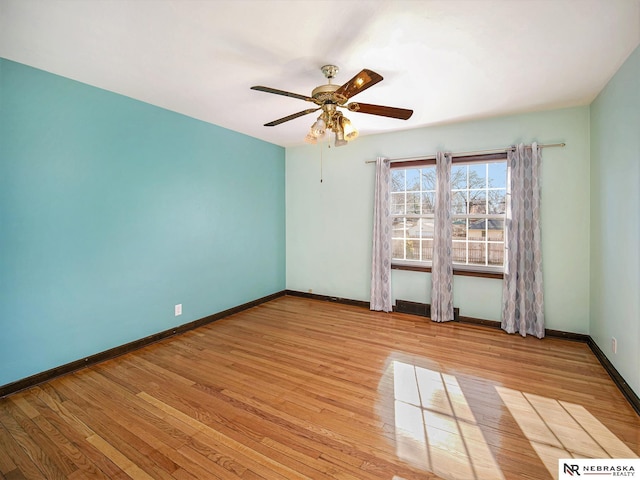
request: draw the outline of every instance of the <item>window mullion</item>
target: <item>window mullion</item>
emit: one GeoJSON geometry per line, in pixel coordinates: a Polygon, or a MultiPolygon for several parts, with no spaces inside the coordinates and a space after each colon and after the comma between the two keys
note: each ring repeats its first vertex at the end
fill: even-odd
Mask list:
{"type": "Polygon", "coordinates": [[[407,228],[406,207],[406,201],[405,204],[405,215],[403,218],[403,257],[406,261],[407,257],[407,228]]]}
{"type": "Polygon", "coordinates": [[[403,257],[406,261],[407,257],[407,216],[406,218],[407,212],[407,203],[408,199],[407,194],[407,175],[405,169],[404,174],[404,200],[403,233],[403,257]]]}

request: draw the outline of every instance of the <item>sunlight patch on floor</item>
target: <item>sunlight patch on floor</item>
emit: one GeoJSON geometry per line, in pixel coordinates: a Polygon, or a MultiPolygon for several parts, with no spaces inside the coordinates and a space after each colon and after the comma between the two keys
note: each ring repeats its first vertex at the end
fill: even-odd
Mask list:
{"type": "Polygon", "coordinates": [[[472,479],[476,480],[495,479],[503,480],[504,477],[490,450],[460,387],[455,376],[445,374],[394,360],[393,365],[394,405],[396,450],[398,456],[415,467],[435,473],[446,479],[472,479]]]}
{"type": "Polygon", "coordinates": [[[579,405],[542,396],[501,387],[495,387],[500,397],[509,410],[514,419],[550,473],[555,476],[558,470],[558,458],[638,458],[635,453],[583,407],[579,405]]]}

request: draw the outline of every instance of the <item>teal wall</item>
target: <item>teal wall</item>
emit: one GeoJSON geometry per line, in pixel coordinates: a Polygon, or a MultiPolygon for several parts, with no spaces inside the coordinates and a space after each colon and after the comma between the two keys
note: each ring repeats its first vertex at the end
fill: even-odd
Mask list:
{"type": "Polygon", "coordinates": [[[0,386],[46,370],[279,291],[285,288],[285,149],[225,129],[0,58],[0,386]],[[183,303],[183,316],[174,317],[174,304],[183,303]]]}
{"type": "MultiPolygon", "coordinates": [[[[456,152],[500,148],[519,142],[566,143],[566,148],[551,148],[543,150],[542,185],[542,240],[547,328],[579,333],[589,333],[589,107],[567,109],[511,116],[362,137],[345,147],[327,149],[327,144],[289,148],[286,153],[287,263],[287,289],[369,301],[373,197],[375,166],[364,162],[378,156],[407,157],[430,154],[442,149],[456,152]],[[320,184],[320,165],[324,180],[320,184]]],[[[454,276],[454,305],[460,308],[460,315],[493,320],[500,320],[502,289],[502,280],[454,276]]],[[[392,274],[393,298],[421,302],[430,302],[430,274],[393,270],[392,274]]],[[[357,114],[353,114],[352,120],[357,127],[357,114]]]]}
{"type": "Polygon", "coordinates": [[[640,396],[640,155],[640,46],[631,55],[591,105],[591,273],[590,334],[634,391],[640,396]],[[611,337],[617,338],[618,350],[614,355],[611,345],[611,337]]]}

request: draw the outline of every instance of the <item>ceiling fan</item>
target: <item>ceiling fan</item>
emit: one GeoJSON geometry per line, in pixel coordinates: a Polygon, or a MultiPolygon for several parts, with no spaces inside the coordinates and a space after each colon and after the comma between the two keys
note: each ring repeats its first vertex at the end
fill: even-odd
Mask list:
{"type": "Polygon", "coordinates": [[[332,80],[340,70],[334,65],[325,65],[320,69],[328,80],[327,84],[316,87],[309,96],[297,94],[263,86],[254,86],[250,89],[301,99],[313,103],[318,107],[307,109],[267,123],[263,126],[272,127],[305,115],[321,110],[323,111],[312,126],[305,139],[309,143],[314,143],[325,136],[326,130],[334,131],[335,135],[335,146],[341,146],[357,137],[358,133],[351,123],[337,108],[345,108],[352,112],[357,112],[406,120],[413,114],[413,110],[354,102],[346,103],[350,98],[383,80],[382,76],[368,69],[364,69],[350,80],[341,86],[332,84],[332,80]]]}

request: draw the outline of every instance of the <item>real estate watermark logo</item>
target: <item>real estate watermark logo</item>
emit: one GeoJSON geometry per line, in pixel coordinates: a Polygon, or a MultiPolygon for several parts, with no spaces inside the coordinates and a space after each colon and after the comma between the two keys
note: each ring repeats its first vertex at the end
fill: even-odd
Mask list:
{"type": "Polygon", "coordinates": [[[588,478],[589,480],[604,479],[608,479],[612,477],[620,477],[635,478],[637,474],[640,479],[640,459],[581,459],[571,458],[569,459],[560,459],[558,465],[558,480],[563,480],[581,478],[588,478]]]}
{"type": "Polygon", "coordinates": [[[563,470],[564,474],[572,476],[577,475],[575,476],[580,476],[579,467],[579,465],[571,463],[572,464],[564,463],[563,464],[563,470]]]}

